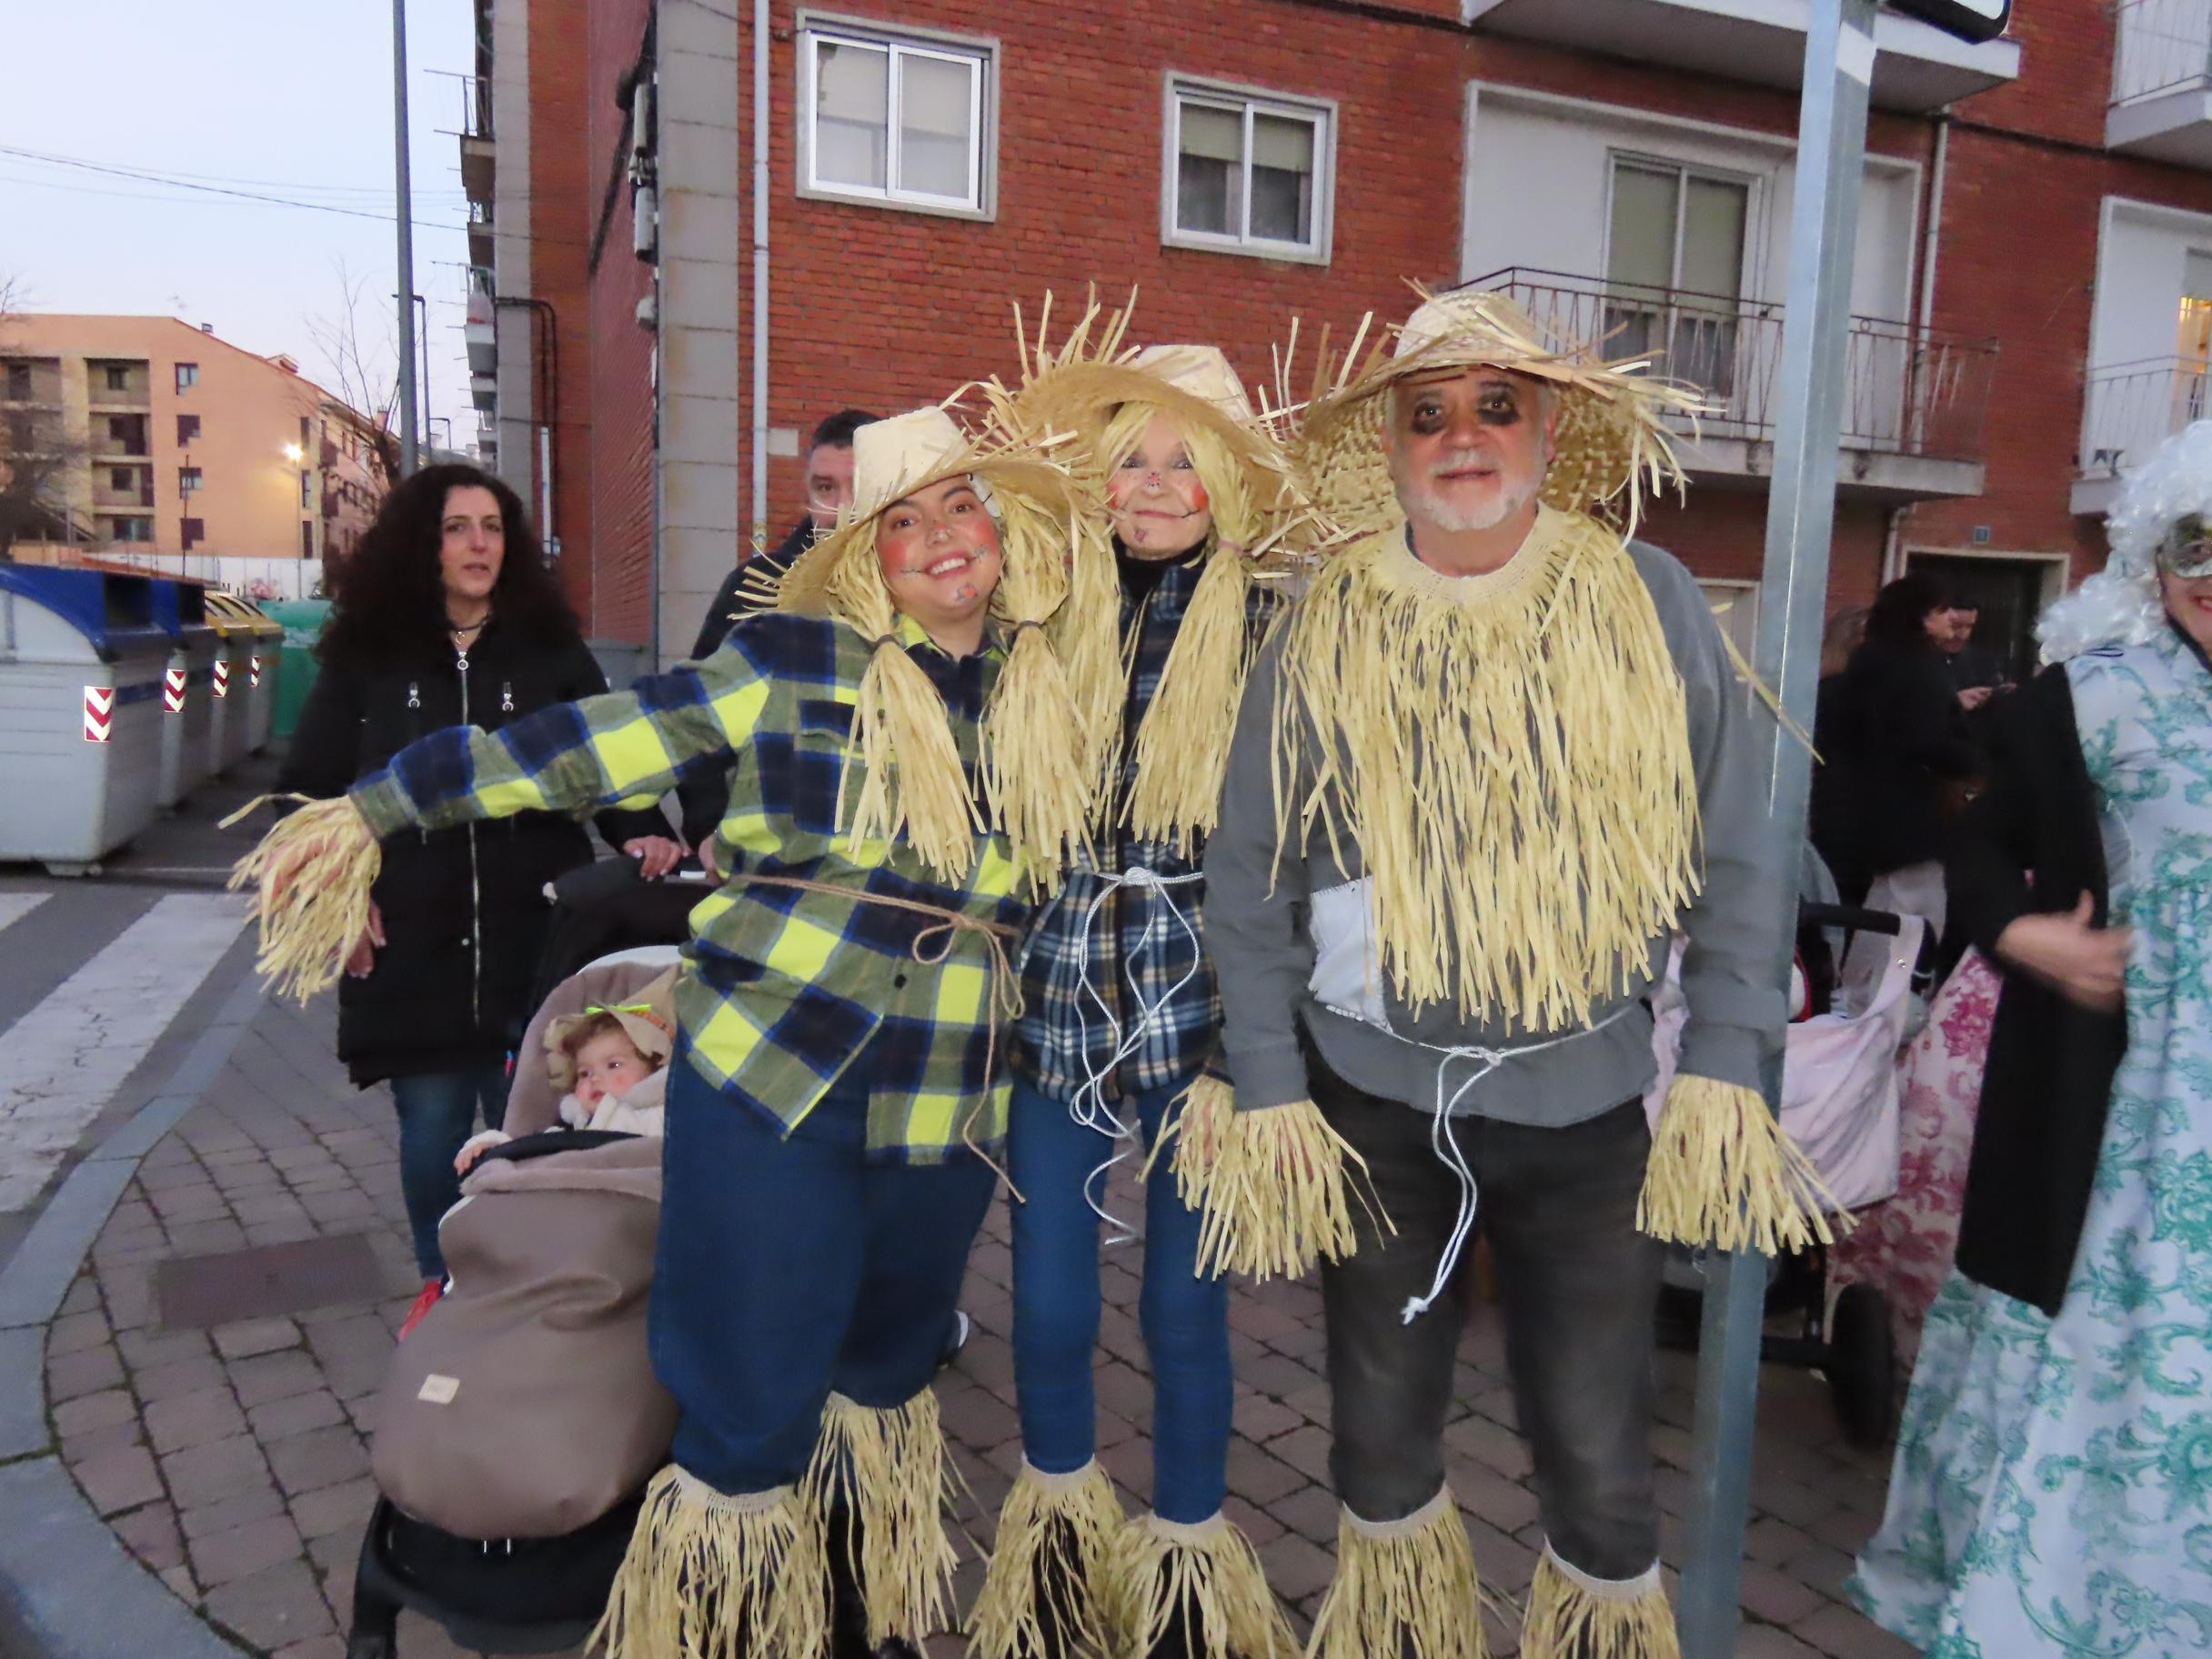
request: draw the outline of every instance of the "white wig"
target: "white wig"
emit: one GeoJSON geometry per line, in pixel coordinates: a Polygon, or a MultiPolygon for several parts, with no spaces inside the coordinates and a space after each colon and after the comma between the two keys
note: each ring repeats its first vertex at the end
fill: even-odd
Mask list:
{"type": "Polygon", "coordinates": [[[2106,524],[2111,553],[2106,567],[2045,610],[2036,628],[2045,663],[2061,662],[2100,647],[2146,643],[2166,626],[2167,617],[2156,568],[2156,554],[2173,525],[2185,518],[2212,519],[2212,420],[2196,422],[2163,441],[2128,478],[2106,524]]]}

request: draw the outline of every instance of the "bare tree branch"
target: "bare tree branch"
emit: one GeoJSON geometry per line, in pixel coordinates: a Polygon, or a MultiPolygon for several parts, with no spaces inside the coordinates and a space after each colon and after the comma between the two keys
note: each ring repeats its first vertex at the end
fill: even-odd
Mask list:
{"type": "Polygon", "coordinates": [[[328,367],[332,390],[347,407],[367,417],[373,468],[382,487],[388,489],[401,476],[400,441],[394,428],[399,389],[396,363],[397,353],[387,335],[383,351],[373,353],[364,348],[357,321],[367,277],[354,277],[342,258],[335,263],[341,307],[336,316],[308,318],[307,334],[328,367]]]}
{"type": "Polygon", "coordinates": [[[0,272],[0,562],[11,561],[15,544],[32,540],[70,542],[87,539],[71,519],[67,488],[90,450],[85,439],[65,430],[57,374],[44,376],[37,361],[12,356],[9,348],[23,304],[23,287],[14,275],[0,272]]]}

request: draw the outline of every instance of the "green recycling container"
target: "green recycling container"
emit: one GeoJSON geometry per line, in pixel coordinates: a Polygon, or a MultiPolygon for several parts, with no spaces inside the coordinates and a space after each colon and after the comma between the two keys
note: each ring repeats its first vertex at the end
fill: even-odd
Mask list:
{"type": "Polygon", "coordinates": [[[297,729],[305,703],[317,677],[319,666],[314,652],[331,608],[329,600],[307,598],[269,602],[263,607],[268,616],[284,628],[273,734],[279,739],[289,739],[297,729]]]}

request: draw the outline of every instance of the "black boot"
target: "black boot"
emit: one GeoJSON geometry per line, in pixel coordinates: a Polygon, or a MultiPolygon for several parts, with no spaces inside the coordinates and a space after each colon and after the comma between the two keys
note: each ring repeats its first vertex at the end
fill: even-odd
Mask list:
{"type": "Polygon", "coordinates": [[[919,1648],[896,1634],[877,1644],[870,1643],[865,1594],[860,1582],[861,1530],[842,1503],[833,1507],[828,1518],[828,1549],[830,1585],[830,1659],[924,1659],[919,1648]]]}

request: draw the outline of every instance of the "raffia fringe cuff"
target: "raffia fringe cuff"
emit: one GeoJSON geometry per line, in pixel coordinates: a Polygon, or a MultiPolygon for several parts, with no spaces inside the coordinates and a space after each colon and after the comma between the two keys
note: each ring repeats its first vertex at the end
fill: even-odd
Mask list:
{"type": "Polygon", "coordinates": [[[1835,1237],[1823,1212],[1836,1207],[1805,1153],[1788,1138],[1757,1091],[1705,1078],[1678,1074],[1669,1090],[1652,1148],[1638,1210],[1638,1227],[1656,1238],[1694,1246],[1773,1255],[1835,1237]]]}
{"type": "Polygon", "coordinates": [[[1657,1564],[1633,1580],[1611,1581],[1594,1578],[1554,1555],[1548,1543],[1534,1572],[1527,1604],[1521,1644],[1523,1659],[1680,1659],[1676,1628],[1657,1564]]]}
{"type": "Polygon", "coordinates": [[[1229,1083],[1203,1076],[1182,1096],[1177,1120],[1154,1148],[1155,1160],[1173,1138],[1172,1167],[1183,1203],[1202,1212],[1196,1268],[1202,1274],[1217,1276],[1225,1270],[1262,1280],[1276,1274],[1295,1278],[1308,1272],[1318,1256],[1335,1262],[1352,1254],[1357,1243],[1351,1202],[1355,1196],[1384,1229],[1391,1225],[1372,1196],[1358,1190],[1366,1183],[1366,1163],[1329,1124],[1311,1100],[1239,1113],[1229,1083]]]}
{"type": "Polygon", "coordinates": [[[602,1616],[585,1648],[611,1659],[688,1659],[709,1654],[719,1659],[776,1659],[823,1651],[828,1640],[829,1582],[820,1526],[792,1487],[728,1498],[671,1465],[654,1477],[602,1616]]]}
{"type": "MultiPolygon", "coordinates": [[[[371,889],[381,869],[381,849],[368,822],[349,799],[342,797],[308,803],[277,822],[232,870],[228,889],[253,888],[255,896],[248,910],[258,921],[257,970],[278,995],[292,995],[301,1003],[337,982],[348,954],[368,927],[371,889]]],[[[228,824],[260,804],[258,800],[224,822],[228,824]]]]}
{"type": "Polygon", "coordinates": [[[970,1659],[1039,1659],[1061,1652],[1094,1657],[1112,1652],[1111,1545],[1124,1519],[1110,1479],[1094,1460],[1071,1474],[1046,1474],[1024,1463],[1001,1508],[995,1544],[969,1624],[970,1659]],[[1064,1591],[1064,1598],[1048,1608],[1041,1604],[1041,1592],[1064,1591]]]}
{"type": "Polygon", "coordinates": [[[898,1636],[919,1646],[929,1634],[946,1627],[956,1558],[943,1523],[950,1485],[936,1399],[927,1388],[901,1406],[873,1410],[833,1393],[825,1406],[820,1434],[803,1484],[807,1501],[821,1526],[840,1502],[858,1537],[857,1567],[872,1644],[898,1636]]]}
{"type": "Polygon", "coordinates": [[[1191,1624],[1191,1654],[1216,1659],[1292,1659],[1298,1645],[1254,1548],[1243,1533],[1219,1513],[1196,1525],[1170,1523],[1151,1514],[1124,1527],[1119,1544],[1119,1580],[1124,1593],[1125,1652],[1143,1655],[1154,1652],[1166,1637],[1179,1609],[1191,1624]]]}
{"type": "Polygon", "coordinates": [[[1487,1659],[1487,1642],[1482,1617],[1484,1599],[1468,1536],[1448,1486],[1421,1509],[1398,1522],[1367,1523],[1345,1509],[1340,1523],[1337,1574],[1317,1614],[1308,1653],[1310,1659],[1373,1659],[1377,1655],[1403,1655],[1403,1659],[1487,1659]]]}

